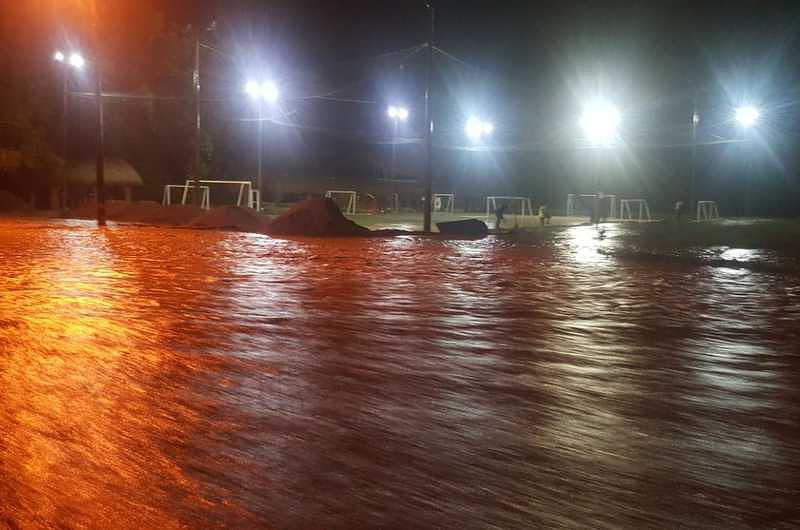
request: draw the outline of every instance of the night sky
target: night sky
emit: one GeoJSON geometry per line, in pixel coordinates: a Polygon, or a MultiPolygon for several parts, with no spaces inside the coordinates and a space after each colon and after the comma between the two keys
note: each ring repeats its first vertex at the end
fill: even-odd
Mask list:
{"type": "MultiPolygon", "coordinates": [[[[476,2],[436,1],[436,45],[453,57],[436,52],[433,85],[436,187],[463,190],[462,195],[512,191],[561,202],[564,192],[590,190],[596,172],[609,190],[650,195],[655,203],[665,205],[686,194],[693,103],[701,116],[696,154],[700,188],[735,207],[745,171],[757,175],[765,213],[788,213],[797,209],[797,102],[799,5],[791,2],[476,2]],[[586,149],[577,122],[583,103],[598,95],[617,104],[623,112],[623,147],[599,155],[586,149]],[[473,113],[494,122],[497,130],[484,149],[476,151],[463,134],[463,122],[473,113]],[[745,143],[727,143],[745,135],[731,120],[732,109],[743,102],[761,106],[763,119],[745,143]]],[[[223,53],[202,49],[203,125],[214,143],[214,172],[230,178],[252,172],[254,110],[241,91],[244,81],[253,76],[278,80],[283,94],[268,134],[269,154],[266,164],[275,179],[325,174],[333,178],[370,182],[389,172],[385,163],[393,131],[385,114],[386,104],[400,102],[411,108],[411,118],[399,133],[396,173],[418,179],[424,154],[418,142],[422,132],[425,50],[413,48],[425,42],[428,16],[424,2],[155,1],[127,2],[101,2],[100,23],[108,93],[156,96],[151,123],[138,125],[143,100],[120,97],[109,101],[109,151],[130,159],[156,186],[182,178],[181,167],[191,144],[179,141],[155,158],[149,151],[164,148],[161,140],[151,148],[125,128],[151,128],[153,136],[186,137],[191,66],[191,24],[215,29],[203,32],[203,41],[223,53]],[[173,131],[161,122],[173,112],[182,115],[173,131]]],[[[17,75],[14,65],[33,62],[50,80],[51,113],[58,117],[58,76],[48,60],[53,49],[68,41],[89,48],[85,1],[59,2],[29,1],[25,7],[4,7],[4,25],[20,30],[5,39],[7,75],[17,75]]],[[[92,149],[89,101],[79,101],[71,142],[72,152],[88,156],[92,149]]],[[[76,79],[75,92],[88,89],[88,79],[76,79]]]]}

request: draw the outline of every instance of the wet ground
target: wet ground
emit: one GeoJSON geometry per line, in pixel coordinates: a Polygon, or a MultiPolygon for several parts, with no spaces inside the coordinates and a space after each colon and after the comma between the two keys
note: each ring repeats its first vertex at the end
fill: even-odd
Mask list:
{"type": "Polygon", "coordinates": [[[283,241],[253,234],[116,226],[98,232],[89,221],[4,221],[0,221],[0,527],[195,528],[222,527],[311,528],[743,527],[798,527],[800,512],[800,276],[692,264],[618,259],[597,250],[614,250],[614,227],[602,241],[591,226],[562,229],[551,239],[455,241],[410,238],[283,241]]]}

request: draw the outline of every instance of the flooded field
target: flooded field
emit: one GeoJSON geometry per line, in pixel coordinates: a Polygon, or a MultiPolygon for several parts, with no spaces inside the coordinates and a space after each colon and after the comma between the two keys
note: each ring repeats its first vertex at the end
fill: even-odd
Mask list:
{"type": "Polygon", "coordinates": [[[566,228],[550,239],[455,241],[413,238],[276,240],[253,234],[116,226],[98,231],[90,221],[4,221],[0,221],[0,528],[206,528],[213,527],[328,528],[723,527],[798,527],[800,512],[800,276],[673,262],[635,261],[597,252],[615,249],[614,227],[602,241],[591,226],[566,228]]]}

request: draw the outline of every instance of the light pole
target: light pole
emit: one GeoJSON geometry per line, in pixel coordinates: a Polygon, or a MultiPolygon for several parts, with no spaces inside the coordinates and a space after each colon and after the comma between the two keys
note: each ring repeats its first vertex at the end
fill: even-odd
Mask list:
{"type": "Polygon", "coordinates": [[[426,232],[431,232],[432,202],[432,145],[433,127],[431,95],[431,88],[433,65],[433,53],[435,42],[435,9],[431,0],[425,5],[430,13],[427,51],[426,72],[425,99],[425,131],[426,155],[426,165],[424,195],[425,202],[424,207],[423,230],[426,232]]]}
{"type": "MultiPolygon", "coordinates": [[[[603,100],[595,100],[585,106],[580,120],[580,124],[585,136],[589,141],[592,148],[611,147],[618,137],[618,128],[621,122],[621,114],[615,105],[603,100]]],[[[595,190],[594,222],[599,223],[600,216],[599,203],[600,186],[597,167],[593,170],[595,190]]]]}
{"type": "MultiPolygon", "coordinates": [[[[750,104],[745,104],[736,108],[734,112],[734,119],[743,130],[749,135],[750,130],[756,125],[761,116],[761,112],[759,108],[750,104]]],[[[751,209],[752,179],[751,175],[752,169],[752,164],[748,164],[746,168],[745,184],[746,188],[745,193],[745,214],[748,218],[751,214],[751,209]]],[[[748,154],[748,161],[751,160],[749,152],[748,154]]]]}
{"type": "Polygon", "coordinates": [[[389,173],[389,181],[392,182],[395,162],[395,145],[398,127],[399,123],[407,120],[409,116],[409,112],[407,108],[403,106],[388,106],[387,113],[388,117],[392,120],[393,124],[392,146],[391,153],[391,159],[389,173]]]}
{"type": "Polygon", "coordinates": [[[260,82],[252,80],[245,83],[245,92],[257,104],[257,121],[258,127],[257,142],[257,187],[259,193],[263,193],[262,186],[262,169],[263,147],[263,105],[265,102],[271,104],[276,103],[280,96],[280,92],[276,84],[271,81],[264,81],[260,82]]]}
{"type": "MultiPolygon", "coordinates": [[[[63,52],[59,50],[54,53],[53,59],[62,66],[62,113],[61,152],[64,163],[66,164],[68,157],[68,130],[70,69],[82,69],[85,64],[85,60],[81,54],[77,52],[73,52],[68,56],[63,52]]],[[[62,171],[62,185],[60,203],[62,208],[66,208],[68,195],[67,186],[66,171],[62,171]]]]}
{"type": "Polygon", "coordinates": [[[690,213],[696,210],[695,206],[696,196],[696,160],[697,138],[697,128],[700,122],[700,116],[697,110],[696,95],[693,98],[693,110],[691,118],[692,132],[691,161],[691,167],[688,209],[690,213]]]}

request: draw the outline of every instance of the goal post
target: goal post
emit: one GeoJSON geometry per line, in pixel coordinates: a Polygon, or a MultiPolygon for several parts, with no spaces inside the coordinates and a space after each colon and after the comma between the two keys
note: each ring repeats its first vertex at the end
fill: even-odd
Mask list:
{"type": "Polygon", "coordinates": [[[708,221],[718,219],[720,218],[718,207],[716,201],[697,201],[697,221],[708,221]]]}
{"type": "Polygon", "coordinates": [[[530,198],[518,196],[487,196],[486,201],[486,218],[491,217],[501,204],[510,207],[515,204],[519,207],[518,212],[512,211],[507,213],[525,216],[533,216],[533,210],[531,200],[530,198]]]}
{"type": "MultiPolygon", "coordinates": [[[[185,185],[165,185],[163,194],[162,203],[164,205],[169,205],[173,204],[172,197],[172,191],[177,190],[182,191],[180,204],[186,204],[187,196],[193,192],[195,186],[183,184],[185,185]]],[[[201,194],[201,208],[208,210],[210,207],[210,190],[209,186],[200,186],[201,194]]]]}
{"type": "Polygon", "coordinates": [[[651,217],[648,203],[646,199],[620,199],[620,220],[636,220],[638,221],[651,220],[651,217]],[[634,218],[634,214],[636,214],[637,218],[634,218]]]}
{"type": "Polygon", "coordinates": [[[454,210],[455,195],[452,193],[436,193],[432,195],[433,211],[438,212],[447,212],[452,213],[454,210]]]}
{"type": "MultiPolygon", "coordinates": [[[[225,185],[238,186],[238,191],[237,195],[236,206],[240,207],[244,206],[260,211],[260,193],[252,193],[255,191],[251,181],[208,180],[198,180],[199,185],[205,185],[209,187],[212,185],[225,185]]],[[[194,184],[194,179],[187,179],[184,187],[181,204],[186,204],[190,186],[194,184]]]]}
{"type": "Polygon", "coordinates": [[[357,192],[352,190],[327,190],[325,193],[325,197],[334,200],[340,208],[345,214],[355,215],[357,206],[358,196],[357,192]]]}
{"type": "Polygon", "coordinates": [[[604,195],[592,194],[568,194],[567,198],[565,215],[568,217],[577,217],[590,216],[594,206],[594,201],[605,200],[609,200],[608,219],[614,219],[619,218],[620,212],[618,212],[618,201],[616,195],[602,194],[604,195]]]}

